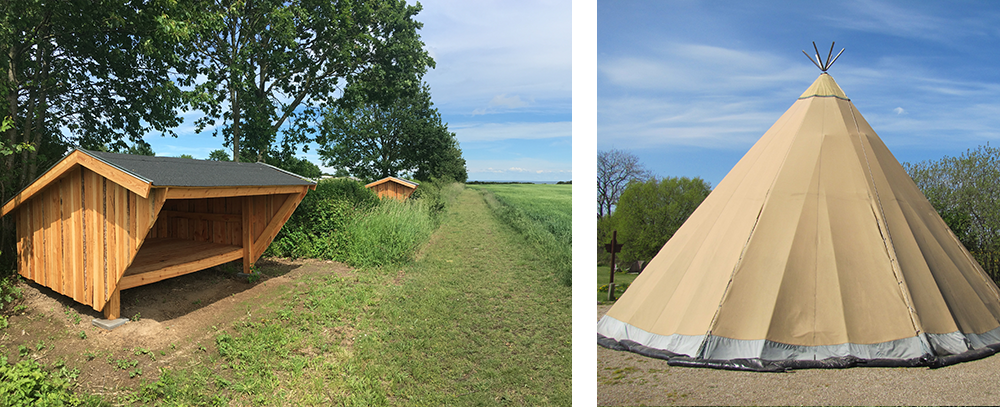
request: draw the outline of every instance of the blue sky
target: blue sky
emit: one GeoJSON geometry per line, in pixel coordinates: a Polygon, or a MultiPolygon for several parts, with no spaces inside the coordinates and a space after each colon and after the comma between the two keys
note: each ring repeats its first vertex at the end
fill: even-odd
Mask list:
{"type": "Polygon", "coordinates": [[[1000,143],[1000,81],[996,75],[1000,66],[1000,2],[837,1],[833,2],[597,1],[597,150],[616,148],[634,152],[654,175],[700,177],[715,185],[812,82],[821,73],[800,51],[811,52],[814,40],[825,58],[832,41],[846,50],[829,72],[901,163],[914,162],[958,155],[988,142],[1000,143]]]}
{"type": "MultiPolygon", "coordinates": [[[[424,24],[420,33],[426,49],[436,61],[436,67],[423,77],[431,88],[432,99],[450,130],[456,134],[466,160],[470,180],[502,180],[555,181],[572,179],[571,154],[571,4],[569,0],[520,2],[506,1],[475,1],[432,0],[421,2],[424,10],[415,18],[424,24]]],[[[149,135],[144,138],[158,155],[175,156],[188,153],[197,158],[207,158],[210,151],[222,148],[222,138],[212,138],[210,132],[195,134],[191,125],[200,112],[188,112],[176,138],[149,135]]],[[[308,153],[300,155],[321,166],[314,148],[308,153]]]]}

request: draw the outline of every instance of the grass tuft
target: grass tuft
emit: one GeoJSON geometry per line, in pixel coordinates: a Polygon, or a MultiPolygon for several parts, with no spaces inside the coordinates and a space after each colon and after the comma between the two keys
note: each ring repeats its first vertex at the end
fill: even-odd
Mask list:
{"type": "Polygon", "coordinates": [[[347,227],[347,232],[352,238],[348,243],[348,255],[345,260],[348,264],[358,267],[374,267],[383,265],[400,264],[412,259],[418,247],[427,240],[435,227],[423,200],[410,200],[402,202],[387,198],[381,204],[355,219],[347,227]]]}

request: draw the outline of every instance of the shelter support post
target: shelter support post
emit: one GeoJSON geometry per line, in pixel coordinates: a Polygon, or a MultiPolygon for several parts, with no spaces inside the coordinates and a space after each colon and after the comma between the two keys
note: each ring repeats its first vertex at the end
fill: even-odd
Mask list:
{"type": "Polygon", "coordinates": [[[242,199],[242,226],[243,266],[243,273],[247,274],[251,274],[251,267],[253,260],[253,253],[252,213],[252,201],[251,197],[245,196],[242,199]]]}
{"type": "Polygon", "coordinates": [[[106,320],[114,320],[120,318],[120,290],[116,287],[108,300],[105,304],[103,310],[103,315],[106,320]]]}

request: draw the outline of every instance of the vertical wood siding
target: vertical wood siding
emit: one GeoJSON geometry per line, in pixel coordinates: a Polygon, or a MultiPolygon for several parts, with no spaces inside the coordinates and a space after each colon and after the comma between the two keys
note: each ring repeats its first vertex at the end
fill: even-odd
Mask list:
{"type": "Polygon", "coordinates": [[[257,259],[306,193],[216,198],[162,200],[166,190],[153,188],[146,199],[91,170],[79,166],[68,171],[19,206],[14,215],[17,221],[18,272],[23,276],[100,311],[112,300],[123,276],[146,238],[173,238],[241,247],[245,244],[244,228],[249,228],[251,261],[257,259]],[[250,208],[245,226],[243,209],[244,203],[250,208]],[[159,199],[163,211],[156,206],[159,199]]]}
{"type": "Polygon", "coordinates": [[[143,198],[94,172],[78,166],[51,183],[42,191],[20,206],[16,212],[17,222],[18,272],[23,276],[100,311],[116,289],[118,281],[134,257],[154,217],[154,197],[162,191],[152,190],[148,198],[143,198]]]}
{"type": "Polygon", "coordinates": [[[415,189],[407,186],[405,186],[393,181],[389,181],[371,187],[379,198],[387,198],[385,197],[401,200],[405,200],[412,194],[415,189]]]}
{"type": "Polygon", "coordinates": [[[229,245],[243,247],[242,215],[243,209],[243,200],[249,200],[251,211],[249,218],[253,240],[257,241],[262,235],[265,229],[288,198],[298,194],[280,194],[237,197],[182,199],[170,199],[166,201],[154,227],[149,232],[147,238],[172,238],[229,245]]]}

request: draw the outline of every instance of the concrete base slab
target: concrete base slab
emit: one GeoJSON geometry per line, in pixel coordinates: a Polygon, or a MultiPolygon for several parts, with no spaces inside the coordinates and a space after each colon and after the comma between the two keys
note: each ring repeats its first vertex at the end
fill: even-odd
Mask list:
{"type": "Polygon", "coordinates": [[[128,320],[127,318],[119,318],[114,320],[100,319],[92,319],[92,325],[109,331],[114,329],[120,326],[125,324],[128,320]]]}

